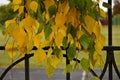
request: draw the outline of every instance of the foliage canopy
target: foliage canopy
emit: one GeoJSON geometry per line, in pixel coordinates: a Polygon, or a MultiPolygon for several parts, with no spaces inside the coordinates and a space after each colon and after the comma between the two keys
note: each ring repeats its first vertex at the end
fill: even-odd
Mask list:
{"type": "MultiPolygon", "coordinates": [[[[13,0],[12,3],[14,12],[18,11],[17,17],[14,18],[5,22],[6,28],[6,34],[12,39],[7,43],[6,48],[6,50],[12,59],[15,55],[15,54],[19,52],[22,56],[23,55],[31,53],[34,46],[38,49],[34,51],[34,58],[39,62],[37,63],[42,63],[44,60],[46,63],[46,70],[48,74],[49,78],[51,76],[55,69],[56,69],[59,62],[62,61],[63,55],[63,50],[62,52],[63,47],[66,51],[66,55],[71,62],[73,58],[77,58],[78,54],[80,54],[80,51],[84,51],[89,56],[86,58],[82,58],[81,60],[81,64],[82,68],[87,72],[90,66],[92,69],[97,62],[100,65],[102,65],[102,59],[101,54],[100,54],[105,42],[105,40],[102,34],[101,33],[101,25],[99,19],[100,15],[104,17],[105,14],[102,9],[100,9],[98,4],[99,0],[94,1],[92,0],[13,0]],[[48,45],[49,47],[48,51],[46,51],[42,48],[47,47],[48,45]]],[[[76,65],[72,64],[71,64],[65,67],[67,67],[71,70],[65,70],[67,71],[71,71],[72,67],[76,65]]]]}

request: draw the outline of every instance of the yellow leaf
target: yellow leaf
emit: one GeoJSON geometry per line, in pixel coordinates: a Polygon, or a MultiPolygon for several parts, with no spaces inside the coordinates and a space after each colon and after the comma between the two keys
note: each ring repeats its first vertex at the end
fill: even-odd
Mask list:
{"type": "Polygon", "coordinates": [[[17,45],[13,42],[9,43],[7,43],[5,47],[5,51],[7,52],[10,57],[10,58],[14,58],[15,54],[16,55],[18,48],[17,50],[17,45]]]}
{"type": "Polygon", "coordinates": [[[8,20],[5,22],[7,34],[8,33],[11,37],[16,26],[18,26],[15,20],[16,19],[11,19],[13,20],[8,20]]]}
{"type": "Polygon", "coordinates": [[[13,0],[13,4],[18,5],[16,4],[21,4],[22,2],[22,0],[13,0]]]}
{"type": "Polygon", "coordinates": [[[31,2],[31,0],[26,0],[26,5],[28,8],[31,2]]]}
{"type": "Polygon", "coordinates": [[[55,3],[54,0],[44,0],[43,3],[44,1],[46,11],[48,12],[49,7],[55,3]]]}
{"type": "Polygon", "coordinates": [[[48,56],[50,56],[51,55],[53,51],[52,48],[49,48],[48,51],[48,56]]]}
{"type": "Polygon", "coordinates": [[[47,59],[46,67],[46,71],[49,78],[53,75],[53,73],[55,70],[56,69],[52,66],[51,65],[47,59]]]}
{"type": "Polygon", "coordinates": [[[46,46],[47,42],[46,40],[45,42],[44,30],[42,30],[42,32],[38,34],[33,37],[34,45],[38,48],[42,48],[46,46]]]}
{"type": "Polygon", "coordinates": [[[18,10],[19,9],[19,5],[14,5],[13,10],[14,12],[18,10]]]}
{"type": "Polygon", "coordinates": [[[96,53],[100,53],[105,44],[105,37],[103,35],[99,35],[99,37],[96,42],[95,45],[95,50],[98,52],[96,53]]]}
{"type": "Polygon", "coordinates": [[[38,29],[39,25],[39,22],[30,16],[28,15],[26,18],[21,21],[20,26],[25,28],[25,29],[28,33],[32,35],[34,31],[38,29]]]}
{"type": "Polygon", "coordinates": [[[7,20],[5,23],[6,28],[7,27],[12,24],[16,24],[16,20],[14,19],[10,19],[12,20],[7,20]]]}
{"type": "Polygon", "coordinates": [[[19,9],[19,15],[23,13],[24,11],[24,6],[20,6],[19,9]]]}
{"type": "Polygon", "coordinates": [[[34,11],[35,13],[37,11],[38,7],[38,3],[36,1],[32,1],[30,4],[30,9],[34,11]]]}
{"type": "Polygon", "coordinates": [[[60,13],[57,13],[55,19],[56,26],[57,25],[64,25],[65,22],[67,18],[64,14],[60,13]]]}
{"type": "Polygon", "coordinates": [[[33,49],[34,43],[32,39],[32,38],[28,40],[27,45],[27,53],[28,53],[33,49]]]}
{"type": "Polygon", "coordinates": [[[48,58],[47,63],[48,61],[50,65],[54,68],[56,68],[59,61],[60,60],[56,57],[58,56],[52,55],[48,58]]]}
{"type": "Polygon", "coordinates": [[[95,60],[97,64],[101,67],[103,66],[103,60],[101,55],[95,51],[94,56],[93,54],[94,62],[95,60]]]}
{"type": "Polygon", "coordinates": [[[36,60],[37,61],[40,63],[41,63],[45,60],[46,56],[46,54],[44,50],[40,48],[39,49],[35,51],[34,56],[34,57],[36,60]]]}
{"type": "Polygon", "coordinates": [[[76,8],[71,8],[73,9],[70,9],[69,13],[67,15],[67,23],[72,23],[73,26],[76,27],[81,23],[77,21],[80,21],[78,20],[79,18],[76,8]]]}
{"type": "Polygon", "coordinates": [[[100,15],[104,18],[108,17],[107,16],[107,15],[103,9],[100,9],[100,15]]]}
{"type": "Polygon", "coordinates": [[[70,9],[68,0],[65,0],[64,3],[59,2],[58,8],[58,12],[63,14],[66,15],[67,15],[67,14],[69,10],[70,9]]]}
{"type": "Polygon", "coordinates": [[[60,48],[61,45],[64,37],[65,36],[61,33],[63,32],[58,32],[55,36],[55,43],[58,48],[60,48]]]}
{"type": "Polygon", "coordinates": [[[26,32],[20,27],[17,25],[18,26],[14,26],[14,28],[11,34],[11,35],[16,42],[18,46],[18,48],[21,53],[21,54],[25,54],[27,50],[27,41],[28,41],[26,32]]]}
{"type": "Polygon", "coordinates": [[[91,35],[93,31],[93,30],[95,26],[93,26],[97,24],[97,21],[96,21],[91,17],[87,15],[86,17],[85,15],[84,21],[85,19],[85,23],[84,27],[91,35]]]}
{"type": "Polygon", "coordinates": [[[95,33],[96,39],[99,38],[100,34],[101,36],[101,27],[100,22],[97,22],[93,30],[94,35],[95,33]]]}
{"type": "Polygon", "coordinates": [[[55,1],[54,3],[54,0],[45,0],[43,1],[45,6],[46,12],[45,16],[46,20],[46,24],[48,22],[50,18],[49,11],[48,10],[50,6],[54,5],[55,1]]]}

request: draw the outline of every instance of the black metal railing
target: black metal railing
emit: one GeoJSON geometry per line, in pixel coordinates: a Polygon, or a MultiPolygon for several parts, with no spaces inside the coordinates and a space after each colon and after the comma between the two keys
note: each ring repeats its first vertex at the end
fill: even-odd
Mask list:
{"type": "MultiPolygon", "coordinates": [[[[117,67],[114,55],[114,51],[120,50],[120,46],[112,46],[112,10],[110,7],[108,10],[108,46],[104,46],[103,50],[107,52],[106,59],[103,69],[100,75],[98,76],[93,70],[89,68],[89,71],[93,74],[91,75],[96,76],[98,77],[102,80],[104,76],[107,69],[108,67],[109,76],[108,74],[109,79],[107,80],[113,80],[113,69],[114,67],[115,71],[119,78],[120,80],[120,73],[118,67],[117,67]]],[[[33,56],[35,54],[26,54],[26,55],[10,65],[10,66],[6,68],[6,69],[2,74],[0,77],[0,80],[4,80],[3,79],[7,73],[7,71],[8,73],[10,69],[20,62],[24,60],[25,62],[25,80],[30,80],[29,77],[30,79],[29,74],[29,58],[33,56]]],[[[66,54],[63,54],[64,57],[66,57],[66,64],[70,64],[70,61],[68,59],[66,54]]],[[[66,73],[66,80],[70,80],[70,73],[66,73]]],[[[4,46],[0,46],[0,50],[5,50],[5,47],[4,46]]],[[[112,5],[112,0],[108,0],[108,4],[112,5]]],[[[72,60],[77,61],[80,63],[80,60],[79,60],[75,58],[72,60]]],[[[48,50],[49,47],[45,47],[47,48],[43,48],[46,50],[48,50]]],[[[37,48],[32,48],[35,49],[37,48]]]]}

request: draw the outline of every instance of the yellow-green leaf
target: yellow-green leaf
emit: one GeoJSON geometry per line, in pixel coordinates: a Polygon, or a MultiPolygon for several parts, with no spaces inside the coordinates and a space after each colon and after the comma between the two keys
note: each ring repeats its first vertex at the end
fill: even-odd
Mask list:
{"type": "Polygon", "coordinates": [[[39,49],[35,51],[34,55],[34,59],[35,58],[37,62],[41,63],[45,60],[46,56],[46,54],[44,50],[40,48],[39,49]]]}
{"type": "Polygon", "coordinates": [[[38,7],[38,3],[36,1],[32,1],[30,4],[30,9],[34,11],[35,12],[37,12],[38,7]]]}
{"type": "Polygon", "coordinates": [[[89,60],[84,58],[83,57],[80,63],[82,67],[82,69],[83,69],[87,72],[88,72],[90,64],[89,65],[89,60]]]}
{"type": "Polygon", "coordinates": [[[13,0],[13,4],[18,5],[16,4],[21,4],[22,2],[22,0],[13,0]]]}
{"type": "Polygon", "coordinates": [[[104,18],[108,17],[107,16],[107,15],[103,9],[100,9],[100,15],[104,18]]]}
{"type": "Polygon", "coordinates": [[[19,9],[19,15],[21,15],[24,11],[24,6],[20,6],[19,9]]]}
{"type": "Polygon", "coordinates": [[[48,60],[47,59],[46,67],[46,71],[49,78],[53,75],[53,73],[55,70],[55,68],[50,64],[48,60]]]}
{"type": "Polygon", "coordinates": [[[19,5],[14,5],[13,10],[14,12],[18,10],[19,9],[19,5]]]}
{"type": "Polygon", "coordinates": [[[56,68],[59,61],[60,60],[56,57],[58,56],[52,55],[48,58],[48,61],[53,68],[56,68]]]}
{"type": "Polygon", "coordinates": [[[55,37],[55,43],[58,48],[61,48],[59,47],[63,44],[62,43],[64,37],[62,33],[60,32],[58,32],[55,37]]]}
{"type": "Polygon", "coordinates": [[[95,26],[93,26],[97,24],[97,21],[96,21],[91,17],[87,15],[86,17],[85,15],[84,21],[85,19],[85,24],[84,28],[90,33],[88,34],[92,34],[93,30],[95,26]]]}
{"type": "Polygon", "coordinates": [[[17,45],[13,42],[9,43],[7,43],[5,47],[5,51],[7,52],[10,57],[11,58],[12,58],[16,55],[18,48],[17,50],[17,45]]]}
{"type": "Polygon", "coordinates": [[[95,52],[93,58],[94,58],[94,62],[95,60],[97,64],[101,67],[103,66],[103,61],[102,57],[99,53],[95,52]]]}
{"type": "Polygon", "coordinates": [[[94,80],[100,80],[98,77],[94,76],[93,79],[94,80]]]}
{"type": "Polygon", "coordinates": [[[72,72],[73,68],[73,65],[69,64],[68,64],[64,70],[64,73],[68,73],[72,72]]]}
{"type": "Polygon", "coordinates": [[[100,53],[102,49],[105,44],[105,37],[103,35],[99,35],[99,36],[95,44],[95,50],[99,53],[100,53]]]}

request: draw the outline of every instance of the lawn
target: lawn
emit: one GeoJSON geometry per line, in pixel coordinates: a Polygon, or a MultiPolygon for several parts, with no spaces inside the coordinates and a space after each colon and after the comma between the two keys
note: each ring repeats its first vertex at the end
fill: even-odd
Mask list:
{"type": "MultiPolygon", "coordinates": [[[[12,62],[13,61],[17,60],[19,56],[17,55],[14,59],[14,60],[11,60],[7,54],[7,53],[4,52],[6,51],[0,51],[0,68],[4,68],[11,64],[12,62]]],[[[113,45],[116,46],[120,46],[120,26],[115,27],[117,26],[113,26],[113,38],[112,36],[113,40],[113,45]]],[[[43,68],[45,63],[39,64],[36,62],[34,58],[30,58],[30,67],[33,68],[40,68],[38,67],[43,68]]],[[[107,47],[108,43],[108,39],[107,34],[108,36],[108,30],[107,32],[108,28],[107,26],[103,26],[102,29],[102,34],[105,36],[106,40],[106,44],[105,44],[107,47]]],[[[116,62],[119,68],[120,68],[119,57],[120,59],[120,51],[115,51],[115,54],[116,62]]],[[[5,43],[5,39],[3,38],[5,38],[2,34],[0,30],[0,45],[2,45],[2,47],[5,43]]],[[[22,62],[20,63],[15,66],[16,68],[20,68],[24,67],[24,62],[22,62]]],[[[62,63],[61,61],[60,65],[59,63],[59,68],[63,68],[64,66],[62,65],[65,65],[65,58],[62,63]]],[[[102,55],[105,61],[105,59],[106,54],[104,50],[102,53],[102,55]]],[[[83,56],[82,54],[81,57],[83,56]]]]}

